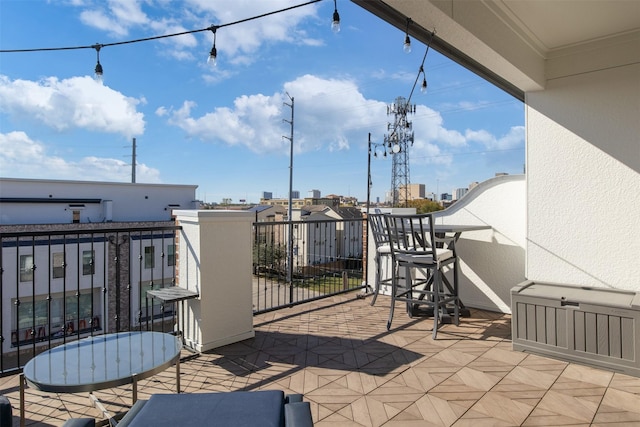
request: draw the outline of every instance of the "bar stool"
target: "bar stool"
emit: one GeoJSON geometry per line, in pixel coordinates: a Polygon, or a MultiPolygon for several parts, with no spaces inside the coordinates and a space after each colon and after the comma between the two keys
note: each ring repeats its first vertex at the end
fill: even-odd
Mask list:
{"type": "Polygon", "coordinates": [[[432,213],[420,215],[384,215],[394,268],[392,270],[392,299],[387,327],[388,331],[391,326],[396,301],[403,301],[407,303],[407,310],[410,316],[416,307],[425,306],[433,310],[434,323],[432,337],[436,339],[438,328],[441,322],[441,317],[452,307],[455,325],[459,325],[459,308],[458,285],[456,279],[451,289],[443,284],[443,267],[452,265],[455,271],[458,267],[453,238],[441,237],[436,237],[433,226],[434,220],[432,213]],[[421,278],[417,275],[421,271],[421,278]],[[402,269],[404,274],[400,275],[402,269]]]}
{"type": "Polygon", "coordinates": [[[369,224],[373,235],[376,248],[375,263],[376,267],[375,286],[371,303],[372,307],[375,303],[378,295],[380,291],[380,287],[384,284],[391,284],[392,280],[392,277],[382,279],[382,264],[385,258],[391,261],[392,259],[391,246],[389,243],[389,236],[387,232],[384,214],[373,214],[368,217],[369,224]]]}

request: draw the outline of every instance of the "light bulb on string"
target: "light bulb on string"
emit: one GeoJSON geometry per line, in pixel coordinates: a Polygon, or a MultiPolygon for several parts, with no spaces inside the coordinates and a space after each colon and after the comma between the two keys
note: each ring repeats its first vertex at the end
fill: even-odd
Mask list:
{"type": "Polygon", "coordinates": [[[408,54],[409,53],[411,52],[411,41],[409,36],[407,35],[406,35],[404,44],[403,45],[403,51],[408,54]]]}
{"type": "Polygon", "coordinates": [[[337,10],[337,0],[334,0],[334,10],[332,20],[332,24],[331,26],[332,32],[337,33],[340,31],[340,18],[339,14],[337,10]]]}
{"type": "Polygon", "coordinates": [[[95,67],[94,73],[94,79],[98,82],[102,83],[103,81],[103,68],[101,64],[100,63],[99,53],[102,46],[103,45],[97,44],[93,45],[95,46],[91,46],[96,50],[97,56],[97,63],[95,67]]]}
{"type": "Polygon", "coordinates": [[[407,22],[405,36],[405,40],[403,45],[403,49],[405,53],[410,53],[411,51],[411,41],[409,35],[409,27],[411,22],[411,18],[407,18],[407,22]]]}
{"type": "Polygon", "coordinates": [[[208,57],[207,62],[208,64],[212,66],[216,66],[217,64],[217,58],[216,37],[217,27],[213,26],[209,28],[213,33],[214,37],[213,45],[208,57]]]}
{"type": "Polygon", "coordinates": [[[216,66],[217,64],[217,50],[215,46],[216,45],[214,45],[211,50],[207,60],[207,63],[213,66],[216,66]]]}

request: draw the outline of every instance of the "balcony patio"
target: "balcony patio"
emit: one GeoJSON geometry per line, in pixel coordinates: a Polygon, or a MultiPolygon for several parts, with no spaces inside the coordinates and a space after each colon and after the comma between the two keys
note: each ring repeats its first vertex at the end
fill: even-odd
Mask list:
{"type": "MultiPolygon", "coordinates": [[[[625,375],[511,350],[510,315],[472,309],[471,317],[462,319],[460,326],[444,325],[435,341],[431,338],[432,321],[422,318],[408,318],[399,307],[391,331],[385,330],[390,298],[382,295],[374,306],[350,293],[258,315],[254,318],[255,338],[218,348],[181,363],[182,392],[189,393],[274,389],[303,394],[310,404],[316,426],[503,425],[633,425],[640,422],[640,378],[625,375]]],[[[87,416],[101,418],[100,410],[92,407],[87,393],[73,394],[44,393],[26,388],[26,417],[28,426],[58,426],[71,417],[87,416]]],[[[176,381],[174,367],[138,384],[139,398],[144,399],[155,393],[174,393],[176,381]]],[[[131,404],[131,385],[95,392],[110,413],[126,411],[131,404]]],[[[18,375],[0,378],[0,387],[14,405],[14,426],[18,425],[19,392],[18,375]]]]}

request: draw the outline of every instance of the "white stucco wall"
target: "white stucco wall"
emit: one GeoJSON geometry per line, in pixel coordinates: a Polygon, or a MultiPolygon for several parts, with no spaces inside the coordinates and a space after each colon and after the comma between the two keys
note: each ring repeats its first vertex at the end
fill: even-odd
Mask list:
{"type": "Polygon", "coordinates": [[[549,80],[545,91],[528,93],[526,97],[528,198],[527,213],[527,278],[535,280],[640,291],[640,64],[635,64],[570,75],[549,80]]]}

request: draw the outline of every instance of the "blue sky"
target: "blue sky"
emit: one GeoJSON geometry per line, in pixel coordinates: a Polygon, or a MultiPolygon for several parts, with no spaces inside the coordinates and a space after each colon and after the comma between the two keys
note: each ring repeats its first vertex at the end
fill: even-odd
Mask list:
{"type": "MultiPolygon", "coordinates": [[[[217,65],[206,63],[214,39],[211,31],[101,48],[99,57],[105,73],[102,84],[92,77],[97,58],[95,49],[0,53],[0,173],[1,177],[131,182],[132,138],[137,140],[136,183],[198,184],[197,197],[205,202],[220,202],[225,198],[257,202],[265,190],[277,197],[287,197],[289,186],[289,139],[289,94],[295,100],[294,129],[293,189],[304,195],[316,188],[324,195],[338,194],[366,200],[368,133],[375,145],[382,142],[392,118],[385,107],[399,97],[408,98],[427,47],[412,38],[412,53],[403,52],[404,33],[346,0],[337,0],[342,29],[336,35],[330,30],[334,3],[328,0],[234,25],[225,25],[305,2],[285,0],[111,0],[107,1],[77,0],[0,0],[0,50],[71,47],[113,43],[206,28],[212,25],[223,26],[216,31],[217,65]]],[[[442,193],[493,177],[497,172],[522,173],[524,162],[524,112],[523,103],[430,49],[424,67],[429,88],[424,95],[417,87],[411,99],[417,114],[410,115],[416,139],[409,152],[411,182],[425,184],[428,192],[442,193]]],[[[383,199],[391,184],[391,157],[371,157],[372,199],[383,199]]]]}

